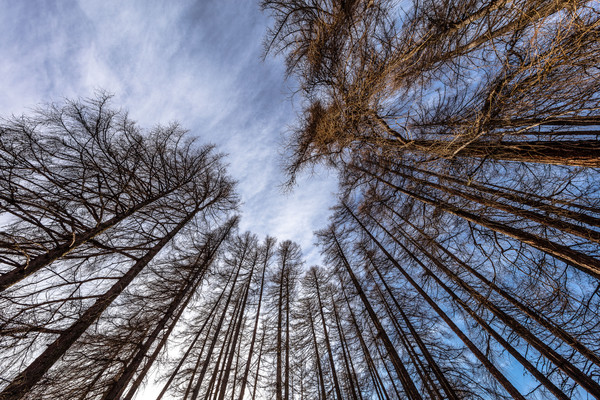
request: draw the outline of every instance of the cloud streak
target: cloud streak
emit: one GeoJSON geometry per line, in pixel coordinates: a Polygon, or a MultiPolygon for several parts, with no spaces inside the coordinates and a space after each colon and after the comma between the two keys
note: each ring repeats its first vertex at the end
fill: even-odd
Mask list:
{"type": "Polygon", "coordinates": [[[312,248],[313,231],[324,226],[332,204],[335,179],[323,173],[308,178],[291,194],[283,195],[278,187],[285,179],[279,167],[282,135],[295,118],[281,61],[272,58],[262,61],[262,41],[268,22],[255,2],[213,1],[180,1],[176,3],[145,1],[120,2],[104,1],[19,2],[0,0],[3,12],[0,16],[0,33],[4,39],[0,44],[0,53],[4,61],[0,65],[0,72],[4,78],[0,85],[0,115],[27,113],[30,107],[50,101],[60,101],[65,97],[87,97],[102,88],[115,94],[114,104],[129,110],[130,116],[145,128],[177,121],[201,141],[217,144],[220,151],[227,153],[230,172],[239,183],[238,187],[243,200],[241,227],[260,234],[297,241],[303,248],[310,264],[318,262],[318,252],[312,248]]]}

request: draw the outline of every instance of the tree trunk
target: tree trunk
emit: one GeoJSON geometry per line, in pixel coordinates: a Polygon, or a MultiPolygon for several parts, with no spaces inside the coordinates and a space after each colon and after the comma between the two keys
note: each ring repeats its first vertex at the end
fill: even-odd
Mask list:
{"type": "MultiPolygon", "coordinates": [[[[369,256],[369,260],[373,268],[395,305],[402,318],[416,342],[421,352],[427,361],[428,364],[432,370],[436,378],[441,385],[449,400],[459,400],[459,396],[454,389],[441,370],[439,366],[425,345],[420,336],[416,331],[414,327],[393,294],[391,289],[382,275],[378,268],[376,268],[373,260],[369,256]]],[[[368,269],[365,264],[365,269],[368,269]]]]}
{"type": "Polygon", "coordinates": [[[344,208],[348,214],[355,220],[361,229],[380,250],[384,253],[386,257],[434,310],[457,336],[467,347],[497,381],[501,384],[504,389],[516,399],[526,400],[519,392],[494,365],[487,358],[437,304],[412,278],[406,271],[385,248],[371,233],[355,215],[345,203],[343,203],[344,208]]]}
{"type": "Polygon", "coordinates": [[[141,381],[150,367],[168,338],[170,333],[178,321],[194,291],[201,282],[203,277],[211,264],[218,249],[228,235],[233,226],[232,221],[229,221],[226,231],[221,236],[217,244],[212,249],[209,242],[205,246],[206,255],[201,253],[197,256],[194,267],[189,276],[185,285],[174,298],[166,312],[150,335],[138,350],[136,354],[118,380],[103,397],[107,400],[120,398],[142,362],[150,348],[170,320],[172,320],[167,332],[155,350],[153,355],[146,363],[142,371],[136,379],[130,391],[122,400],[130,400],[141,383],[141,381]],[[179,309],[175,318],[172,318],[178,307],[179,309]]]}
{"type": "Polygon", "coordinates": [[[362,349],[372,380],[374,386],[378,397],[380,400],[383,398],[390,399],[386,392],[382,381],[366,343],[362,335],[362,331],[359,326],[345,290],[345,286],[342,282],[341,285],[342,291],[351,317],[352,323],[362,349]]]}
{"type": "Polygon", "coordinates": [[[150,262],[156,255],[194,216],[198,210],[190,213],[173,229],[154,246],[141,258],[103,295],[71,326],[63,333],[39,356],[6,387],[0,394],[0,400],[16,400],[24,397],[31,388],[42,379],[43,375],[64,355],[71,346],[100,316],[118,296],[150,262]]]}
{"type": "Polygon", "coordinates": [[[255,344],[256,337],[260,318],[260,314],[265,280],[265,275],[268,263],[271,256],[271,248],[274,242],[268,238],[265,240],[264,261],[262,271],[258,302],[255,320],[250,347],[248,352],[246,365],[241,382],[240,394],[237,400],[243,400],[244,395],[247,384],[248,377],[255,344]]]}
{"type": "Polygon", "coordinates": [[[325,388],[324,379],[324,375],[322,369],[321,360],[317,341],[312,312],[312,310],[307,310],[310,323],[314,347],[315,349],[315,354],[317,366],[318,378],[320,389],[320,394],[319,398],[323,400],[327,399],[327,393],[325,388]]]}
{"type": "Polygon", "coordinates": [[[446,203],[439,199],[431,199],[409,190],[399,187],[380,177],[373,175],[378,180],[401,193],[427,204],[476,224],[520,241],[546,253],[551,256],[560,260],[596,278],[600,279],[600,260],[577,251],[567,246],[556,243],[523,230],[470,213],[450,204],[446,203]]]}
{"type": "MultiPolygon", "coordinates": [[[[192,400],[196,400],[202,383],[210,363],[214,348],[219,339],[221,328],[225,319],[229,305],[232,299],[241,268],[242,262],[237,265],[235,274],[231,288],[223,310],[215,329],[215,333],[212,339],[203,365],[198,379],[192,393],[192,400]]],[[[245,251],[242,257],[242,261],[245,255],[245,251]]]]}
{"type": "Polygon", "coordinates": [[[342,354],[346,371],[347,380],[350,387],[350,391],[353,399],[358,400],[358,396],[356,392],[356,388],[353,377],[352,371],[351,371],[348,358],[350,357],[346,350],[347,343],[346,342],[344,332],[340,322],[340,320],[335,302],[335,300],[332,295],[331,299],[336,325],[338,331],[338,335],[340,339],[340,345],[342,349],[342,354]]]}
{"type": "MultiPolygon", "coordinates": [[[[419,250],[426,256],[453,281],[457,284],[475,300],[491,312],[515,333],[523,339],[540,353],[591,394],[600,393],[600,386],[559,354],[532,334],[529,330],[482,295],[465,282],[430,253],[419,245],[419,250]]],[[[509,344],[499,335],[491,332],[489,326],[475,313],[428,268],[409,250],[378,223],[381,228],[414,260],[453,298],[462,305],[465,310],[476,319],[478,323],[504,346],[509,344]]],[[[541,373],[515,350],[506,348],[527,370],[556,396],[565,400],[569,399],[541,373]]]]}
{"type": "Polygon", "coordinates": [[[337,249],[337,253],[350,277],[357,292],[367,311],[367,312],[377,331],[377,335],[381,338],[385,348],[403,385],[405,393],[409,398],[420,400],[422,399],[417,389],[408,372],[404,366],[391,340],[384,329],[378,317],[372,307],[358,280],[354,274],[337,238],[335,232],[331,231],[333,240],[337,249]]]}
{"type": "MultiPolygon", "coordinates": [[[[255,264],[253,264],[248,277],[248,282],[247,282],[244,295],[242,299],[241,308],[240,314],[233,334],[233,338],[231,346],[231,351],[228,358],[227,363],[219,392],[218,400],[223,400],[225,396],[230,373],[235,353],[235,349],[239,339],[242,326],[244,319],[251,282],[251,280],[255,266],[255,264]]],[[[232,393],[232,399],[234,394],[232,393]]]]}
{"type": "Polygon", "coordinates": [[[64,256],[79,246],[90,241],[110,228],[132,215],[137,211],[156,200],[152,199],[139,204],[129,209],[124,213],[116,215],[112,218],[80,234],[74,234],[68,240],[44,254],[38,256],[23,265],[8,272],[0,276],[0,293],[13,285],[30,276],[44,267],[50,265],[51,263],[64,256]]]}
{"type": "MultiPolygon", "coordinates": [[[[524,304],[481,274],[448,250],[438,242],[424,233],[423,231],[407,220],[397,214],[406,223],[410,225],[415,229],[430,243],[450,257],[466,271],[467,271],[486,284],[492,290],[497,293],[511,304],[545,328],[554,335],[565,343],[584,356],[593,363],[600,366],[600,358],[582,343],[559,326],[546,318],[535,310],[524,304]]],[[[406,233],[403,236],[408,237],[406,233]]]]}
{"type": "Polygon", "coordinates": [[[321,295],[318,283],[318,278],[316,274],[316,270],[313,270],[314,277],[316,288],[315,292],[317,296],[318,301],[319,309],[325,341],[330,363],[330,367],[332,372],[332,376],[337,400],[341,400],[343,399],[335,367],[335,363],[331,346],[323,309],[323,305],[321,299],[321,295]]]}

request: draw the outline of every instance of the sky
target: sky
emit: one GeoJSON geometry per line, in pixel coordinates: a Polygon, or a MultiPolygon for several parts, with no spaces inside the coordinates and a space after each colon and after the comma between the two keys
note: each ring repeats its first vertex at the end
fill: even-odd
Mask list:
{"type": "Polygon", "coordinates": [[[326,226],[330,206],[335,202],[336,181],[334,173],[323,170],[301,178],[297,187],[290,193],[284,193],[280,186],[285,180],[281,167],[284,136],[290,129],[300,108],[300,98],[292,96],[294,81],[285,79],[283,59],[272,56],[263,57],[263,39],[270,22],[268,16],[261,11],[257,0],[160,1],[38,0],[0,0],[0,117],[30,113],[33,108],[46,103],[93,96],[100,88],[114,94],[112,106],[129,111],[130,117],[144,129],[177,121],[201,142],[215,143],[220,152],[227,153],[228,171],[238,182],[238,191],[241,197],[241,231],[249,230],[261,236],[270,235],[282,240],[290,239],[300,244],[309,265],[319,263],[319,252],[314,246],[313,231],[326,226]]]}

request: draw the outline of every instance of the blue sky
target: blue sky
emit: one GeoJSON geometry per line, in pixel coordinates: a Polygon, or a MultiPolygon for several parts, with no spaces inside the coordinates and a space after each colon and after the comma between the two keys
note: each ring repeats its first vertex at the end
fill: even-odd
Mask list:
{"type": "Polygon", "coordinates": [[[291,194],[283,194],[279,186],[285,179],[280,170],[283,135],[294,121],[300,100],[291,96],[293,81],[285,81],[283,59],[271,57],[262,60],[262,40],[269,23],[268,16],[261,12],[257,1],[152,1],[0,0],[0,116],[26,113],[37,105],[62,99],[92,96],[98,88],[114,93],[113,105],[127,109],[131,117],[145,128],[177,121],[201,141],[215,143],[222,152],[228,153],[229,172],[239,181],[238,190],[243,200],[241,228],[263,236],[269,234],[281,240],[290,239],[300,243],[309,264],[319,262],[318,250],[314,248],[312,232],[326,224],[336,188],[335,174],[323,171],[313,176],[304,176],[291,194]]]}

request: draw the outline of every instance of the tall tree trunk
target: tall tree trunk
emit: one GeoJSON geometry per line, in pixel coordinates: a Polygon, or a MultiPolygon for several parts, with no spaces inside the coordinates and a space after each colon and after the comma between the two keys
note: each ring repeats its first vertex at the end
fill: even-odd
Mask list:
{"type": "MultiPolygon", "coordinates": [[[[210,320],[212,324],[208,325],[208,329],[206,337],[207,339],[213,324],[214,320],[215,312],[219,303],[220,297],[206,317],[200,329],[196,333],[191,343],[182,357],[174,370],[170,375],[168,380],[164,385],[156,400],[161,400],[167,391],[169,386],[178,374],[185,361],[193,349],[196,343],[199,339],[202,333],[210,320]]],[[[188,393],[186,392],[184,399],[187,397],[188,393]]],[[[193,381],[194,375],[193,373],[191,380],[193,381]]],[[[197,370],[198,366],[194,369],[197,370]]],[[[220,294],[222,295],[225,291],[220,294]]]]}
{"type": "Polygon", "coordinates": [[[130,268],[126,274],[122,277],[86,311],[82,315],[77,321],[66,330],[39,356],[6,387],[0,394],[0,400],[17,400],[26,395],[29,390],[42,379],[43,375],[64,355],[71,346],[100,316],[118,296],[151,261],[156,255],[194,216],[198,209],[190,213],[130,268]]]}
{"type": "Polygon", "coordinates": [[[396,333],[406,352],[410,358],[419,377],[426,391],[431,399],[440,399],[443,397],[440,392],[438,387],[428,374],[426,373],[426,369],[421,359],[413,347],[404,329],[401,327],[399,322],[380,287],[375,281],[370,273],[367,274],[368,279],[374,281],[374,288],[382,303],[390,321],[395,329],[396,333]]]}
{"type": "MultiPolygon", "coordinates": [[[[369,257],[370,262],[379,279],[383,284],[388,294],[392,299],[403,320],[416,342],[419,349],[427,361],[428,364],[436,378],[442,387],[449,400],[459,400],[459,396],[455,391],[453,387],[448,380],[431,354],[418,333],[400,305],[379,269],[375,267],[374,261],[369,257]]],[[[365,264],[365,269],[369,269],[365,264]]]]}
{"type": "Polygon", "coordinates": [[[241,268],[242,263],[246,253],[244,249],[244,253],[242,256],[242,261],[236,266],[236,270],[232,285],[222,313],[219,319],[219,321],[215,329],[215,333],[213,337],[206,356],[205,361],[200,372],[200,374],[196,384],[193,390],[191,399],[196,400],[202,383],[210,363],[210,360],[214,351],[215,346],[218,341],[220,332],[226,316],[229,305],[232,299],[241,268]]]}
{"type": "Polygon", "coordinates": [[[136,378],[136,382],[132,385],[132,389],[122,400],[131,400],[136,390],[140,385],[145,373],[150,367],[168,338],[171,331],[178,321],[193,293],[201,281],[213,260],[216,253],[230,232],[233,227],[234,221],[230,220],[227,224],[226,229],[216,243],[211,249],[211,243],[206,243],[204,247],[194,262],[194,268],[191,272],[184,286],[174,298],[169,307],[152,332],[138,350],[136,354],[118,380],[112,386],[109,391],[105,394],[104,399],[108,400],[120,398],[142,362],[150,348],[170,320],[172,320],[167,332],[155,350],[150,360],[148,360],[141,374],[136,378]],[[175,318],[172,318],[178,307],[179,309],[175,318]]]}
{"type": "Polygon", "coordinates": [[[321,359],[317,341],[314,323],[312,312],[312,310],[308,310],[308,315],[311,328],[313,343],[315,350],[315,354],[317,367],[318,377],[320,392],[319,398],[323,400],[327,399],[327,392],[325,388],[325,381],[323,372],[322,367],[321,359]]]}
{"type": "Polygon", "coordinates": [[[342,282],[341,285],[342,290],[351,318],[353,327],[362,349],[372,380],[374,386],[378,397],[380,400],[383,398],[389,399],[383,385],[382,381],[366,343],[362,335],[362,331],[358,324],[357,320],[345,290],[345,286],[342,282]]]}
{"type": "Polygon", "coordinates": [[[350,367],[348,358],[350,357],[346,350],[346,342],[344,332],[340,322],[340,319],[335,302],[335,300],[332,295],[331,300],[334,313],[334,318],[336,323],[336,327],[338,331],[338,335],[340,339],[340,345],[342,350],[342,354],[346,371],[347,380],[350,387],[350,391],[353,399],[358,400],[358,396],[356,392],[356,387],[353,378],[354,378],[350,367]]]}
{"type": "Polygon", "coordinates": [[[285,277],[286,286],[285,287],[285,321],[286,319],[285,326],[286,335],[285,340],[285,369],[284,392],[284,400],[289,400],[290,396],[290,356],[289,358],[290,350],[290,291],[289,270],[288,270],[285,277]]]}
{"type": "Polygon", "coordinates": [[[505,390],[515,398],[521,400],[526,400],[515,387],[508,380],[490,361],[448,316],[428,294],[417,283],[386,249],[371,233],[345,203],[343,203],[344,208],[349,216],[353,218],[361,229],[378,248],[382,251],[387,258],[405,278],[417,291],[421,296],[434,310],[457,336],[467,347],[489,372],[502,386],[505,390]]]}
{"type": "Polygon", "coordinates": [[[322,327],[323,331],[330,364],[336,397],[339,400],[343,399],[335,367],[335,364],[332,350],[324,314],[322,301],[321,300],[321,294],[318,283],[318,278],[316,274],[316,270],[313,270],[314,278],[316,287],[315,291],[317,296],[319,308],[320,315],[322,323],[322,327]]]}
{"type": "MultiPolygon", "coordinates": [[[[425,255],[454,282],[484,307],[490,311],[514,332],[522,338],[540,353],[554,364],[591,394],[600,393],[600,386],[590,378],[555,351],[532,334],[529,330],[474,289],[444,265],[420,245],[419,250],[425,255]]],[[[491,328],[476,314],[449,288],[439,279],[437,275],[423,264],[421,260],[393,236],[381,225],[377,222],[380,227],[389,236],[439,284],[455,301],[459,302],[468,313],[473,316],[479,324],[504,346],[509,344],[499,335],[491,332],[491,328]]],[[[527,370],[556,396],[565,400],[568,398],[540,372],[515,350],[511,345],[507,349],[527,370]]]]}
{"type": "Polygon", "coordinates": [[[256,396],[258,388],[258,381],[260,369],[260,364],[262,359],[264,342],[265,342],[266,331],[263,326],[262,336],[261,337],[258,358],[256,372],[254,379],[253,391],[252,396],[252,400],[256,400],[256,396]]]}
{"type": "MultiPolygon", "coordinates": [[[[235,329],[231,346],[231,351],[228,358],[220,390],[217,392],[219,393],[218,400],[223,400],[225,396],[230,373],[235,353],[235,349],[240,337],[240,333],[242,328],[242,324],[244,320],[250,286],[256,262],[256,259],[249,273],[248,279],[241,304],[241,309],[235,329]]],[[[234,394],[232,393],[232,399],[234,394]]]]}
{"type": "MultiPolygon", "coordinates": [[[[600,366],[600,357],[578,340],[555,323],[549,320],[535,310],[531,308],[514,297],[506,291],[488,279],[443,246],[437,241],[429,236],[419,228],[398,214],[397,215],[403,219],[403,221],[415,229],[430,243],[442,251],[465,270],[486,284],[492,290],[497,293],[511,304],[545,328],[555,336],[584,356],[593,363],[600,366]]],[[[403,236],[407,237],[406,232],[403,236]]]]}
{"type": "Polygon", "coordinates": [[[399,187],[380,177],[373,175],[376,179],[398,191],[426,204],[430,205],[448,213],[452,214],[471,222],[525,243],[586,273],[596,278],[600,279],[600,260],[575,250],[567,246],[556,243],[523,230],[509,226],[503,223],[491,220],[487,218],[479,216],[437,199],[432,199],[421,195],[415,192],[399,187]]]}
{"type": "Polygon", "coordinates": [[[273,244],[273,240],[267,238],[265,242],[264,257],[261,279],[260,289],[259,291],[257,308],[255,320],[250,347],[248,352],[246,365],[241,382],[240,394],[237,400],[243,400],[246,387],[255,344],[260,317],[261,306],[262,302],[265,279],[265,275],[268,263],[271,256],[271,251],[273,244]]]}
{"type": "Polygon", "coordinates": [[[447,159],[458,157],[464,157],[533,163],[574,166],[596,168],[600,167],[600,141],[591,139],[581,140],[502,141],[478,141],[462,144],[444,140],[408,140],[392,128],[380,116],[374,116],[375,121],[394,139],[375,138],[370,140],[373,145],[395,149],[402,149],[420,152],[438,156],[447,159]]]}
{"type": "Polygon", "coordinates": [[[286,258],[285,260],[285,254],[282,263],[282,268],[280,274],[279,291],[278,295],[277,322],[276,357],[276,400],[282,400],[282,346],[283,302],[283,285],[285,266],[286,258]]]}
{"type": "Polygon", "coordinates": [[[600,232],[595,231],[575,224],[531,211],[506,204],[490,199],[457,190],[448,186],[442,185],[412,176],[398,171],[397,175],[417,183],[434,188],[451,195],[463,198],[467,200],[475,202],[487,207],[491,207],[499,210],[504,211],[519,217],[525,218],[545,226],[557,229],[563,232],[580,237],[595,243],[600,243],[600,232]]]}
{"type": "MultiPolygon", "coordinates": [[[[188,395],[193,392],[195,379],[196,375],[198,372],[201,363],[203,359],[204,351],[206,350],[208,341],[211,336],[211,330],[215,321],[216,315],[209,321],[211,321],[202,344],[201,350],[199,354],[196,358],[196,362],[193,369],[189,379],[183,399],[186,400],[188,399],[188,395]]],[[[202,327],[206,325],[206,320],[202,327]]],[[[191,350],[192,348],[188,349],[191,350]]],[[[182,364],[182,362],[179,363],[182,364]]]]}
{"type": "MultiPolygon", "coordinates": [[[[496,196],[527,207],[536,208],[547,213],[561,217],[565,217],[591,226],[600,227],[600,218],[595,217],[590,213],[600,213],[600,209],[595,209],[583,208],[591,212],[587,214],[560,207],[547,203],[549,200],[534,193],[525,193],[518,191],[505,188],[495,188],[479,182],[471,180],[467,181],[449,175],[407,166],[401,167],[415,172],[428,175],[433,177],[440,181],[452,182],[466,189],[470,189],[493,196],[496,196]]],[[[580,208],[581,206],[574,203],[570,203],[562,200],[551,200],[570,207],[576,207],[580,208]]],[[[395,171],[385,166],[379,166],[389,172],[394,173],[395,171]]]]}
{"type": "Polygon", "coordinates": [[[369,300],[364,292],[349,263],[335,233],[331,230],[332,238],[337,249],[337,253],[350,277],[357,292],[369,316],[377,331],[378,336],[381,337],[383,344],[402,383],[405,393],[409,398],[421,400],[422,398],[404,365],[392,342],[371,305],[369,300]]]}
{"type": "Polygon", "coordinates": [[[227,367],[229,355],[234,353],[236,347],[234,341],[234,335],[236,334],[239,317],[243,320],[242,307],[243,309],[242,299],[245,295],[241,295],[235,303],[234,311],[229,323],[226,336],[223,338],[223,342],[220,349],[218,358],[214,368],[205,398],[211,398],[214,390],[215,399],[220,393],[221,388],[226,391],[227,387],[226,375],[229,376],[227,367]]]}

